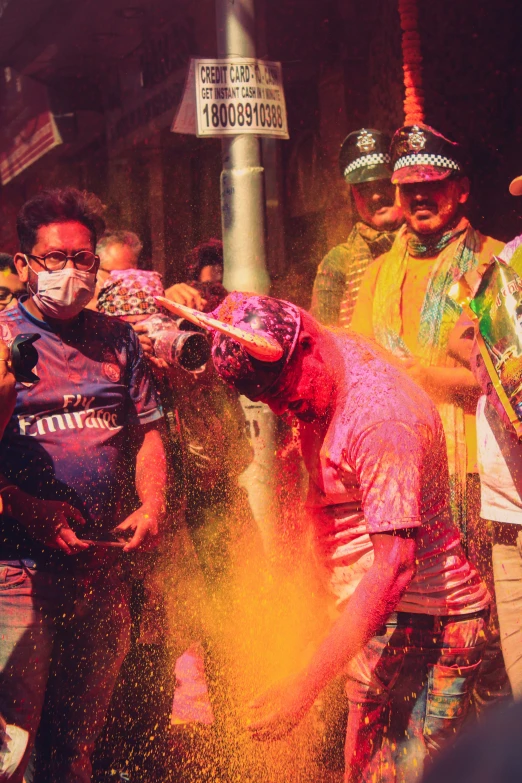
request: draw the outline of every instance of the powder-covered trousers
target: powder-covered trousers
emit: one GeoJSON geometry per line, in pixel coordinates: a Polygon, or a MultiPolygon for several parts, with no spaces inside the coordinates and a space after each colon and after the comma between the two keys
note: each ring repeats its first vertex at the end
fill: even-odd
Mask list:
{"type": "Polygon", "coordinates": [[[349,664],[346,690],[349,706],[345,751],[345,783],[413,783],[419,780],[431,757],[453,739],[464,723],[470,704],[471,693],[479,669],[485,642],[488,612],[452,618],[437,618],[432,616],[394,613],[380,633],[372,638],[365,647],[349,664]]]}
{"type": "Polygon", "coordinates": [[[522,698],[522,532],[520,526],[506,523],[495,523],[493,529],[493,569],[502,648],[506,667],[514,696],[517,700],[522,698]]]}
{"type": "Polygon", "coordinates": [[[12,783],[20,783],[25,765],[31,752],[39,725],[40,729],[34,772],[30,770],[25,777],[28,783],[89,783],[91,776],[90,757],[97,737],[101,730],[117,675],[129,645],[130,625],[126,586],[115,572],[102,570],[80,576],[47,573],[19,564],[7,565],[0,563],[0,712],[6,720],[27,730],[30,736],[26,757],[12,783]]]}

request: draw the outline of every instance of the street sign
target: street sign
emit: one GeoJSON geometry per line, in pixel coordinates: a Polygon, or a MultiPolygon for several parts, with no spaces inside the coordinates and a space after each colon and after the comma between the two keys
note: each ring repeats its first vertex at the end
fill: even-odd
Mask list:
{"type": "Polygon", "coordinates": [[[47,88],[35,80],[17,73],[7,66],[3,71],[2,98],[2,125],[0,129],[0,184],[5,185],[49,151],[63,142],[54,117],[50,109],[47,88]]]}
{"type": "Polygon", "coordinates": [[[246,58],[208,59],[194,58],[191,63],[182,103],[172,128],[175,132],[187,132],[191,125],[187,118],[195,112],[195,134],[202,137],[219,137],[246,134],[283,138],[289,138],[281,68],[281,64],[277,62],[246,58]]]}

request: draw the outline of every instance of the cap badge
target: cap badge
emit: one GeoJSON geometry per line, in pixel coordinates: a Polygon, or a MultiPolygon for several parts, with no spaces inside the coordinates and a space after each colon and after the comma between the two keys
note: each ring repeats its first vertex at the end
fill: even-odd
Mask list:
{"type": "Polygon", "coordinates": [[[376,144],[375,139],[372,134],[365,130],[362,130],[359,135],[357,139],[356,145],[360,151],[362,153],[366,154],[372,152],[376,148],[376,144]]]}
{"type": "Polygon", "coordinates": [[[424,149],[427,141],[426,137],[422,130],[418,126],[413,126],[408,138],[408,143],[410,151],[418,152],[424,149]]]}

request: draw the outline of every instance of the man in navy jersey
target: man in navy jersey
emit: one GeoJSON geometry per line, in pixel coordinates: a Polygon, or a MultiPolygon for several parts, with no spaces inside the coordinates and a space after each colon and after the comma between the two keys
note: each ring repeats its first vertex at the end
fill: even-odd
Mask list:
{"type": "MultiPolygon", "coordinates": [[[[0,447],[0,491],[4,510],[0,523],[0,711],[8,721],[30,732],[29,753],[40,722],[35,771],[25,776],[36,783],[87,783],[91,778],[90,756],[104,720],[114,683],[128,646],[130,624],[126,585],[121,573],[132,551],[156,545],[165,509],[165,456],[160,432],[162,412],[137,338],[128,324],[85,309],[94,292],[99,259],[93,251],[103,227],[100,201],[90,194],[68,189],[42,192],[23,205],[17,223],[21,251],[14,256],[18,272],[30,295],[15,308],[0,313],[0,338],[8,342],[20,333],[39,333],[37,374],[41,380],[35,384],[17,383],[17,401],[0,447]],[[115,535],[126,540],[122,547],[114,546],[115,535]]],[[[22,780],[23,764],[14,783],[22,780]]]]}

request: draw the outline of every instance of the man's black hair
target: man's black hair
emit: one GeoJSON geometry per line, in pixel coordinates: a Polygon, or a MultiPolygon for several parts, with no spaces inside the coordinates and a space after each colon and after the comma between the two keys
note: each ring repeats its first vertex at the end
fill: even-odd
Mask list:
{"type": "Polygon", "coordinates": [[[8,268],[13,275],[18,275],[14,262],[13,258],[10,254],[6,253],[0,252],[0,272],[8,268]]]}
{"type": "Polygon", "coordinates": [[[74,188],[64,188],[41,191],[24,204],[17,217],[17,231],[19,239],[21,252],[30,254],[37,241],[37,233],[39,228],[54,223],[76,221],[82,224],[90,231],[94,247],[105,228],[105,222],[103,218],[103,205],[97,196],[86,191],[80,191],[74,188]]]}
{"type": "Polygon", "coordinates": [[[222,241],[216,238],[212,238],[207,241],[199,244],[183,257],[186,271],[186,279],[190,281],[197,281],[202,270],[206,266],[219,266],[223,269],[223,246],[222,241]]]}

